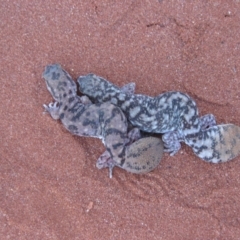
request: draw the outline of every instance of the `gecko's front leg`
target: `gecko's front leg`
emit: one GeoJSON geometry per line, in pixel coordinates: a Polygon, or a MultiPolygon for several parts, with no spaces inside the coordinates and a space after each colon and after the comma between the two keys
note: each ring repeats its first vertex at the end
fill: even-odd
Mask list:
{"type": "Polygon", "coordinates": [[[59,113],[59,103],[57,102],[50,102],[52,103],[47,104],[49,105],[43,104],[43,106],[45,110],[45,112],[48,112],[51,116],[53,119],[58,120],[60,118],[59,113]]]}

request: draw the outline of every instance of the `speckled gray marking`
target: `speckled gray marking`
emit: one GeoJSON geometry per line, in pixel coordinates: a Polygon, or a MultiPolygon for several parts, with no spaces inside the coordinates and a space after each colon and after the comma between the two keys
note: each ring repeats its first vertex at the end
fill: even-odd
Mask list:
{"type": "MultiPolygon", "coordinates": [[[[101,138],[107,150],[101,155],[97,162],[98,168],[108,167],[110,172],[110,177],[112,177],[112,170],[115,165],[129,171],[133,171],[127,166],[130,166],[132,160],[137,161],[132,156],[128,158],[125,152],[137,151],[135,147],[138,141],[133,144],[131,143],[140,137],[140,133],[138,129],[134,128],[128,134],[128,124],[126,118],[121,109],[108,102],[106,103],[92,104],[92,103],[87,96],[78,97],[76,93],[76,84],[68,73],[62,69],[59,64],[47,65],[43,74],[48,89],[55,101],[55,102],[48,105],[43,105],[46,111],[55,119],[60,119],[67,130],[74,134],[81,136],[87,136],[101,138]]],[[[148,148],[148,153],[153,160],[150,160],[150,164],[153,169],[156,164],[155,157],[156,151],[159,159],[159,154],[160,148],[153,144],[149,147],[149,139],[145,137],[142,141],[140,138],[142,144],[146,143],[146,147],[148,148]]],[[[141,157],[141,152],[139,155],[139,166],[138,174],[143,172],[141,164],[145,164],[141,157]]],[[[159,143],[159,140],[154,139],[153,143],[159,143]]]]}
{"type": "Polygon", "coordinates": [[[127,160],[124,164],[126,165],[130,172],[135,173],[146,173],[151,171],[158,166],[161,159],[164,151],[163,147],[163,143],[159,138],[153,137],[146,137],[148,138],[143,138],[135,142],[131,145],[131,148],[128,148],[126,152],[127,160]]]}
{"type": "Polygon", "coordinates": [[[240,144],[237,137],[238,127],[232,124],[224,125],[216,125],[215,117],[211,114],[200,117],[198,111],[195,101],[185,93],[174,91],[163,93],[156,97],[151,97],[139,94],[133,94],[135,85],[130,83],[120,88],[106,80],[93,74],[78,77],[78,82],[80,86],[80,91],[88,96],[95,102],[110,102],[121,108],[129,120],[133,125],[146,132],[163,133],[163,140],[166,152],[170,152],[173,156],[181,147],[180,142],[184,142],[191,147],[196,155],[204,160],[214,163],[229,161],[240,153],[235,149],[240,148],[240,144]],[[238,144],[234,145],[236,141],[238,144]],[[233,129],[237,132],[232,131],[233,129]]]}
{"type": "Polygon", "coordinates": [[[233,124],[221,124],[223,125],[218,125],[210,127],[207,129],[200,131],[194,138],[193,144],[189,146],[191,146],[195,154],[204,160],[213,163],[226,162],[236,157],[240,154],[240,127],[233,124]]]}

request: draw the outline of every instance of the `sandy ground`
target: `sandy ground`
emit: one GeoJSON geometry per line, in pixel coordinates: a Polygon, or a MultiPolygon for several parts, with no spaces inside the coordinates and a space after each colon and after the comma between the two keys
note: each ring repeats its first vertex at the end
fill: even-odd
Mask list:
{"type": "Polygon", "coordinates": [[[41,76],[46,64],[59,62],[74,78],[92,72],[108,79],[120,86],[134,80],[137,85],[137,92],[155,96],[164,91],[179,90],[187,93],[196,100],[201,114],[214,113],[218,123],[233,123],[240,126],[239,112],[240,98],[240,1],[172,0],[124,0],[80,1],[74,0],[54,1],[5,1],[1,0],[0,15],[1,34],[0,39],[1,62],[0,77],[1,82],[0,95],[0,136],[0,239],[153,239],[240,239],[240,156],[228,163],[215,165],[204,162],[195,156],[190,148],[183,144],[181,151],[173,157],[165,154],[159,166],[151,173],[144,175],[135,175],[118,168],[114,168],[114,178],[109,180],[107,169],[99,170],[95,167],[96,159],[105,150],[100,140],[74,136],[67,132],[60,123],[43,114],[42,103],[49,103],[52,99],[41,76]]]}

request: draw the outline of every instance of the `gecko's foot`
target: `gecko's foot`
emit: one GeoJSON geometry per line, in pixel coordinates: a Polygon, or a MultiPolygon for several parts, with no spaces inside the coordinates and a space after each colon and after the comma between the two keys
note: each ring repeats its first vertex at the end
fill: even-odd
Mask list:
{"type": "Polygon", "coordinates": [[[128,135],[129,141],[127,145],[129,145],[141,138],[141,134],[139,129],[138,128],[134,128],[128,132],[128,135]]]}
{"type": "Polygon", "coordinates": [[[116,164],[111,157],[109,152],[106,150],[98,159],[96,165],[97,168],[100,169],[105,168],[109,168],[109,177],[112,178],[112,172],[115,165],[116,167],[116,164]]]}
{"type": "Polygon", "coordinates": [[[205,115],[201,117],[200,116],[200,120],[201,130],[204,130],[208,128],[216,125],[216,120],[214,115],[212,114],[209,114],[205,115]]]}
{"type": "Polygon", "coordinates": [[[181,142],[182,138],[180,138],[178,133],[176,132],[171,132],[163,134],[162,139],[164,143],[164,148],[165,146],[164,152],[166,152],[170,153],[170,157],[171,156],[175,155],[180,149],[181,147],[180,140],[181,142]]]}
{"type": "Polygon", "coordinates": [[[134,82],[131,82],[127,84],[122,87],[121,90],[125,93],[130,94],[134,94],[136,85],[134,82]]]}
{"type": "Polygon", "coordinates": [[[59,119],[59,106],[58,102],[53,102],[55,103],[49,103],[48,105],[44,104],[43,105],[43,106],[45,110],[45,112],[47,112],[53,117],[51,118],[58,119],[59,119]]]}
{"type": "Polygon", "coordinates": [[[82,104],[87,105],[88,104],[92,104],[92,102],[88,97],[84,95],[84,96],[79,97],[79,101],[80,100],[82,104]]]}

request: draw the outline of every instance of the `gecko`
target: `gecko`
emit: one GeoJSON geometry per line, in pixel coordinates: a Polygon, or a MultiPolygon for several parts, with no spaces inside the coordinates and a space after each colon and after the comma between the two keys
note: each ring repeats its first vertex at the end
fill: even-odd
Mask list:
{"type": "Polygon", "coordinates": [[[120,88],[112,83],[103,78],[91,73],[85,76],[80,76],[77,81],[79,85],[80,92],[86,95],[96,103],[110,102],[115,105],[121,108],[133,126],[138,127],[140,130],[151,133],[161,133],[165,149],[164,151],[173,155],[177,153],[181,147],[180,142],[184,142],[191,147],[196,155],[202,159],[209,162],[216,163],[230,160],[237,155],[236,150],[233,155],[229,149],[230,146],[228,141],[232,139],[238,139],[238,134],[231,135],[233,131],[237,126],[216,125],[215,115],[209,114],[200,117],[196,102],[187,94],[177,91],[172,91],[163,93],[155,97],[151,97],[143,94],[134,94],[135,90],[135,83],[129,83],[120,88]],[[222,144],[221,139],[226,140],[226,145],[222,144]],[[219,146],[223,147],[221,152],[219,146]],[[227,151],[224,156],[223,151],[227,151]]]}
{"type": "Polygon", "coordinates": [[[111,102],[93,104],[87,96],[77,96],[77,85],[70,75],[59,64],[46,65],[43,76],[48,90],[52,96],[55,102],[47,105],[44,104],[45,111],[49,113],[53,119],[57,120],[59,119],[67,130],[74,135],[94,137],[101,139],[107,150],[98,158],[96,166],[100,169],[105,167],[109,167],[109,175],[112,179],[112,171],[115,165],[130,172],[137,173],[145,173],[150,171],[157,167],[161,159],[163,151],[163,143],[159,138],[153,137],[148,137],[142,138],[138,128],[134,128],[128,131],[128,121],[120,108],[110,103],[111,102]],[[146,154],[150,157],[147,159],[145,154],[146,154]]]}

